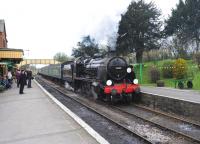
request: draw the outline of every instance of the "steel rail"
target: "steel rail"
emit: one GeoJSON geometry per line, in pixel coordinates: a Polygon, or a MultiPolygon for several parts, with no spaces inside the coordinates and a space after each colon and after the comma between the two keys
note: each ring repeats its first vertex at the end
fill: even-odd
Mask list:
{"type": "MultiPolygon", "coordinates": [[[[137,136],[142,138],[143,139],[147,141],[145,142],[154,143],[150,141],[141,135],[136,133],[133,131],[127,128],[121,124],[110,118],[103,114],[99,112],[95,109],[91,107],[86,104],[84,104],[84,102],[77,97],[75,98],[70,96],[63,92],[63,90],[59,90],[61,89],[57,86],[53,86],[52,84],[47,86],[50,86],[61,93],[62,94],[70,98],[90,109],[96,113],[104,117],[117,125],[130,132],[137,136]]],[[[160,128],[166,130],[170,131],[176,134],[186,138],[192,141],[193,142],[195,142],[200,143],[200,140],[185,134],[176,130],[166,127],[163,126],[159,124],[149,120],[137,115],[138,114],[131,113],[124,110],[118,107],[114,106],[109,105],[111,106],[108,107],[121,111],[123,113],[128,114],[128,115],[136,117],[145,121],[154,125],[155,125],[160,128]]],[[[47,81],[46,79],[45,81],[47,81]]]]}
{"type": "Polygon", "coordinates": [[[150,120],[144,118],[136,114],[132,113],[131,113],[116,106],[110,106],[113,108],[118,110],[122,112],[138,118],[150,123],[152,123],[152,124],[157,126],[161,128],[162,129],[164,129],[172,132],[188,139],[192,141],[193,142],[200,143],[200,140],[193,137],[185,134],[176,130],[166,127],[165,127],[162,125],[154,122],[150,120]]]}
{"type": "MultiPolygon", "coordinates": [[[[66,96],[71,99],[82,105],[86,107],[94,112],[110,121],[119,127],[120,127],[133,135],[134,135],[143,141],[150,144],[155,144],[149,140],[145,137],[141,136],[143,135],[138,134],[131,130],[127,128],[123,125],[110,118],[104,114],[100,112],[86,104],[81,100],[77,98],[75,98],[71,96],[70,96],[63,92],[64,91],[60,89],[56,86],[51,85],[53,84],[48,84],[50,85],[46,85],[52,88],[60,93],[65,96],[66,96]]],[[[40,79],[42,81],[45,83],[46,79],[45,81],[40,79]]],[[[46,83],[48,83],[47,81],[46,83]]]]}
{"type": "Polygon", "coordinates": [[[133,106],[134,106],[141,109],[148,111],[149,111],[158,115],[162,115],[170,118],[175,119],[179,121],[182,121],[183,123],[187,123],[187,124],[195,126],[200,128],[200,124],[199,124],[196,122],[186,119],[180,117],[174,116],[170,114],[165,113],[157,110],[154,110],[150,108],[143,106],[141,106],[137,104],[133,104],[133,106]]]}

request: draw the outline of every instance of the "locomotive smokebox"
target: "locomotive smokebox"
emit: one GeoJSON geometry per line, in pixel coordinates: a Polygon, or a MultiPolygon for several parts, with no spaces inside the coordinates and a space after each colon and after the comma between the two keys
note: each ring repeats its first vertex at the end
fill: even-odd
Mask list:
{"type": "Polygon", "coordinates": [[[127,63],[125,59],[121,57],[114,57],[110,59],[107,65],[107,70],[108,74],[111,79],[116,80],[118,81],[123,79],[126,75],[127,63]]]}

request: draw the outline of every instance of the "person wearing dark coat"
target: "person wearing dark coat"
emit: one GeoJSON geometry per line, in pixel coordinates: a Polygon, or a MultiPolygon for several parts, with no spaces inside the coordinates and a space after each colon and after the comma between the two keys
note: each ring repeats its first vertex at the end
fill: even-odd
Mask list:
{"type": "Polygon", "coordinates": [[[126,78],[128,81],[129,82],[133,82],[133,81],[136,77],[134,70],[132,65],[129,65],[128,68],[130,68],[130,71],[128,71],[126,78]]]}
{"type": "Polygon", "coordinates": [[[18,89],[19,87],[19,81],[21,73],[20,70],[17,70],[16,73],[17,85],[18,89]]]}
{"type": "Polygon", "coordinates": [[[27,71],[27,77],[28,83],[27,87],[30,88],[31,88],[31,84],[32,76],[32,71],[28,70],[30,71],[27,71]]]}
{"type": "Polygon", "coordinates": [[[26,86],[26,74],[24,70],[22,70],[20,76],[19,80],[20,88],[19,94],[23,94],[24,92],[23,93],[24,87],[25,84],[26,86]]]}

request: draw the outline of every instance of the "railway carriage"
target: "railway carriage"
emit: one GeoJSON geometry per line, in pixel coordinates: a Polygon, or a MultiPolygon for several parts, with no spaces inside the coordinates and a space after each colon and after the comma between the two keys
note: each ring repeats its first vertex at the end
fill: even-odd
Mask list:
{"type": "Polygon", "coordinates": [[[53,79],[61,80],[62,78],[62,73],[60,72],[62,72],[61,68],[61,64],[50,64],[52,65],[46,66],[40,69],[39,73],[44,76],[49,77],[53,79]]]}

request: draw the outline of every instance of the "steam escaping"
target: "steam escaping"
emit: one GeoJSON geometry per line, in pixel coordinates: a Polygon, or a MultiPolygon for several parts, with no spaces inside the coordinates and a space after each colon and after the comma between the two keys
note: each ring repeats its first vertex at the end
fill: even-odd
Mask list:
{"type": "Polygon", "coordinates": [[[108,46],[110,51],[114,51],[116,50],[115,46],[116,48],[117,35],[118,37],[117,33],[118,29],[118,24],[121,17],[119,16],[118,18],[112,19],[113,18],[106,16],[108,17],[104,17],[102,20],[98,25],[99,25],[91,34],[92,38],[93,36],[97,42],[98,43],[101,45],[108,46]]]}
{"type": "Polygon", "coordinates": [[[65,82],[65,87],[67,90],[74,91],[74,88],[71,87],[68,82],[65,82]]]}
{"type": "Polygon", "coordinates": [[[115,10],[112,11],[112,8],[110,13],[109,11],[109,14],[102,16],[97,19],[95,19],[94,23],[95,24],[87,28],[87,29],[84,33],[84,35],[89,35],[95,39],[97,43],[101,45],[107,46],[109,47],[109,51],[115,51],[116,49],[116,43],[118,35],[118,31],[119,23],[121,19],[121,14],[125,13],[129,4],[131,0],[126,0],[128,1],[124,1],[122,5],[121,5],[115,10]]]}
{"type": "Polygon", "coordinates": [[[119,19],[113,19],[110,17],[106,17],[99,23],[99,27],[98,25],[95,31],[98,31],[96,32],[91,34],[96,40],[99,44],[106,45],[111,48],[110,49],[111,51],[115,51],[117,36],[118,27],[118,23],[120,19],[120,17],[117,18],[119,19]]]}

